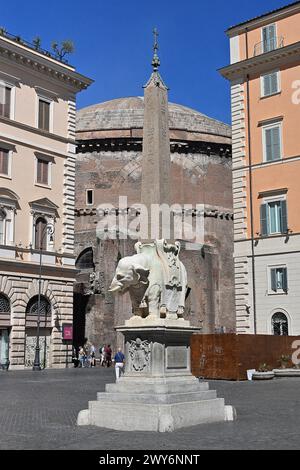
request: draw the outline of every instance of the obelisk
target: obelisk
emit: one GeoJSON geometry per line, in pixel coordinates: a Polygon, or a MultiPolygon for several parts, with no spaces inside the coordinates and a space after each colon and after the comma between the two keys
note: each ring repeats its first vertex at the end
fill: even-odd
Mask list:
{"type": "MultiPolygon", "coordinates": [[[[168,88],[164,83],[158,71],[160,65],[160,61],[157,53],[158,49],[157,32],[155,28],[154,33],[154,40],[152,66],[153,70],[150,78],[144,88],[144,114],[143,137],[142,172],[141,197],[141,203],[147,208],[148,214],[148,239],[159,239],[163,238],[163,225],[166,220],[157,220],[151,219],[151,212],[154,216],[155,205],[159,206],[162,204],[170,205],[170,170],[171,166],[170,155],[169,121],[168,110],[168,88]]],[[[173,238],[171,232],[169,238],[173,238]]]]}

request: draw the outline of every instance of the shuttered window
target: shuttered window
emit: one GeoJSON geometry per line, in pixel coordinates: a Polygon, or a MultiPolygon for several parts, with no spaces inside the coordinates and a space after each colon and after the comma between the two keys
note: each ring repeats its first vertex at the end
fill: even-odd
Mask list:
{"type": "Polygon", "coordinates": [[[287,212],[287,207],[286,200],[281,200],[279,201],[274,201],[266,203],[261,205],[260,211],[261,227],[261,234],[264,236],[277,233],[288,233],[287,212]]]}
{"type": "Polygon", "coordinates": [[[262,76],[262,96],[269,96],[279,92],[279,72],[273,72],[262,76]]]}
{"type": "Polygon", "coordinates": [[[51,130],[50,129],[50,102],[40,99],[39,100],[39,108],[38,121],[38,125],[39,129],[47,131],[51,130]]]}
{"type": "Polygon", "coordinates": [[[35,229],[35,249],[42,250],[46,250],[47,248],[47,223],[45,219],[41,217],[40,217],[36,220],[35,229]]]}
{"type": "Polygon", "coordinates": [[[5,244],[5,231],[6,213],[5,211],[1,209],[0,212],[0,244],[3,245],[5,244]]]}
{"type": "Polygon", "coordinates": [[[262,29],[263,43],[263,51],[264,53],[269,52],[276,49],[277,48],[276,33],[276,28],[275,24],[274,24],[266,26],[262,29]]]}
{"type": "Polygon", "coordinates": [[[10,118],[11,100],[11,88],[7,86],[0,85],[0,116],[10,118]]]}
{"type": "Polygon", "coordinates": [[[42,184],[48,185],[49,183],[49,162],[45,160],[39,159],[37,159],[37,176],[36,181],[37,183],[42,184]]]}
{"type": "Polygon", "coordinates": [[[278,160],[282,158],[281,153],[281,127],[279,124],[272,126],[263,128],[264,136],[264,155],[266,161],[273,161],[278,160]]]}
{"type": "Polygon", "coordinates": [[[283,291],[287,292],[288,288],[287,277],[287,268],[283,267],[280,267],[276,268],[271,268],[270,272],[271,276],[271,290],[274,292],[283,291]]]}
{"type": "Polygon", "coordinates": [[[0,174],[4,175],[8,175],[9,173],[9,150],[0,148],[0,174]]]}

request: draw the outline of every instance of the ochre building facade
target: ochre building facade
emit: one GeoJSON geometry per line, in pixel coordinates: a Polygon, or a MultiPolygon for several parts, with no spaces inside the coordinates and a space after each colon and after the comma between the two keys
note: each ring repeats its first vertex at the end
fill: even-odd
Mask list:
{"type": "Polygon", "coordinates": [[[234,222],[234,241],[236,325],[238,333],[300,335],[300,222],[299,218],[300,202],[299,194],[300,154],[299,128],[300,114],[300,34],[299,30],[300,10],[299,1],[232,27],[227,31],[231,48],[231,64],[220,71],[231,82],[233,167],[234,222]]]}

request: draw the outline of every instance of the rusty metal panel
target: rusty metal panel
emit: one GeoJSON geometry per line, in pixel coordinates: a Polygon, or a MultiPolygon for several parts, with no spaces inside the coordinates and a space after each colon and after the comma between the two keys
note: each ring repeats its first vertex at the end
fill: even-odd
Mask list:
{"type": "Polygon", "coordinates": [[[191,365],[193,375],[210,379],[247,380],[247,369],[257,369],[261,363],[265,363],[273,368],[279,367],[279,358],[283,355],[291,356],[293,352],[292,347],[292,343],[296,340],[300,340],[299,336],[248,335],[222,334],[211,334],[209,335],[197,334],[192,336],[191,341],[191,365]]]}

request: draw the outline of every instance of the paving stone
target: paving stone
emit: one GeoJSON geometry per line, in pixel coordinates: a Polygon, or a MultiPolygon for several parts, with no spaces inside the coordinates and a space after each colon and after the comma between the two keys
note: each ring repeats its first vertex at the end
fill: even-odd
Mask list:
{"type": "Polygon", "coordinates": [[[138,432],[121,432],[90,426],[78,427],[76,423],[78,412],[87,407],[87,401],[96,399],[97,392],[103,392],[106,383],[114,382],[114,370],[101,368],[79,369],[72,367],[68,369],[37,371],[0,371],[0,449],[114,449],[129,450],[138,449],[177,450],[226,449],[299,449],[300,400],[299,395],[299,378],[281,378],[263,382],[246,382],[210,381],[210,389],[216,389],[219,397],[225,397],[225,403],[233,405],[237,411],[237,421],[207,424],[181,429],[172,433],[138,432]]]}

